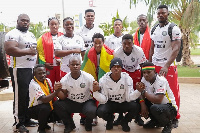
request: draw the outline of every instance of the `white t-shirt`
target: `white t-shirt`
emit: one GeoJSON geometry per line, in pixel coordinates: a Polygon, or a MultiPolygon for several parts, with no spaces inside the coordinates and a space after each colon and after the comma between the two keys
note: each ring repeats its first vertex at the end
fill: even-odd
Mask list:
{"type": "Polygon", "coordinates": [[[105,43],[110,49],[114,50],[121,46],[122,46],[122,39],[123,35],[119,37],[117,37],[113,34],[107,37],[106,38],[105,43]]]}
{"type": "MultiPolygon", "coordinates": [[[[82,50],[80,51],[85,51],[83,39],[79,36],[78,35],[74,35],[74,37],[67,37],[63,35],[59,37],[58,37],[56,41],[56,43],[54,49],[57,50],[69,50],[76,49],[78,48],[82,50]]],[[[71,54],[61,58],[61,68],[60,68],[62,71],[67,73],[70,72],[69,63],[69,59],[73,56],[79,56],[82,61],[82,59],[81,54],[76,53],[72,53],[74,54],[71,54]]]]}
{"type": "MultiPolygon", "coordinates": [[[[164,67],[164,66],[169,59],[172,53],[171,40],[169,35],[168,34],[168,28],[171,23],[169,23],[163,27],[161,27],[158,25],[155,30],[151,36],[151,38],[154,42],[154,53],[152,57],[152,63],[153,63],[158,66],[164,67]]],[[[172,30],[172,40],[180,40],[181,38],[181,33],[180,29],[176,26],[174,26],[172,30]]],[[[172,66],[175,64],[173,63],[170,65],[172,66]]]]}
{"type": "Polygon", "coordinates": [[[169,86],[168,82],[165,77],[161,76],[158,76],[157,74],[155,82],[152,84],[149,83],[151,82],[146,81],[144,77],[142,78],[141,83],[142,81],[145,85],[146,90],[148,93],[155,94],[164,94],[164,97],[161,103],[162,104],[172,103],[173,107],[174,106],[177,110],[178,108],[176,104],[175,98],[173,93],[169,86]]]}
{"type": "Polygon", "coordinates": [[[77,30],[77,34],[81,36],[83,38],[85,45],[84,45],[86,50],[90,49],[93,45],[92,38],[95,33],[101,33],[103,36],[104,34],[103,30],[98,27],[95,25],[94,26],[92,29],[89,29],[84,26],[86,25],[82,26],[79,30],[78,32],[77,30]]]}
{"type": "Polygon", "coordinates": [[[70,72],[63,77],[60,82],[61,82],[62,86],[62,89],[67,89],[68,93],[68,97],[67,98],[73,101],[77,102],[82,103],[90,99],[92,99],[91,92],[89,92],[93,90],[93,81],[95,81],[94,77],[90,74],[83,71],[81,71],[81,74],[79,78],[77,79],[73,79],[71,76],[71,72],[70,72]]]}
{"type": "MultiPolygon", "coordinates": [[[[5,35],[5,42],[8,41],[16,41],[18,44],[18,48],[23,49],[28,49],[32,46],[35,45],[36,48],[37,44],[35,36],[31,32],[27,31],[28,32],[23,32],[17,29],[14,29],[12,30],[5,35]]],[[[16,68],[32,68],[34,67],[36,63],[37,55],[24,55],[26,56],[16,57],[11,58],[11,67],[16,68]]]]}
{"type": "Polygon", "coordinates": [[[97,92],[93,92],[93,95],[96,100],[100,102],[100,104],[105,104],[108,100],[120,103],[127,101],[128,102],[135,100],[142,94],[137,90],[134,91],[133,86],[133,81],[131,77],[125,72],[123,72],[121,73],[121,77],[119,81],[118,82],[114,82],[110,77],[111,72],[107,72],[99,81],[99,85],[101,88],[101,92],[95,91],[97,92]]]}
{"type": "MultiPolygon", "coordinates": [[[[42,101],[38,100],[41,96],[45,96],[45,94],[38,83],[32,79],[29,85],[29,99],[30,97],[29,103],[29,107],[35,106],[43,103],[42,101]]],[[[46,81],[47,79],[49,83],[52,88],[52,84],[50,80],[50,79],[46,78],[46,81]]]]}
{"type": "Polygon", "coordinates": [[[122,60],[123,68],[124,69],[130,72],[134,72],[135,70],[140,69],[140,64],[145,62],[146,60],[146,58],[143,51],[141,47],[134,45],[133,44],[133,48],[131,54],[128,56],[124,53],[123,48],[122,46],[117,49],[115,49],[114,53],[114,57],[117,57],[121,59],[122,60]]]}

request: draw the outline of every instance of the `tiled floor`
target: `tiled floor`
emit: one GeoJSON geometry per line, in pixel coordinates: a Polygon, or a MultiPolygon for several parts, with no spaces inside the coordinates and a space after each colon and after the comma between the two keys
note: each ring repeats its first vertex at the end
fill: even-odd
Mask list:
{"type": "MultiPolygon", "coordinates": [[[[200,84],[185,84],[181,83],[180,85],[181,95],[181,109],[180,107],[181,118],[179,121],[179,127],[175,129],[172,130],[172,133],[200,133],[200,102],[199,104],[200,98],[200,84]]],[[[0,133],[12,133],[12,125],[14,121],[13,119],[12,110],[12,100],[8,100],[10,101],[0,101],[0,133]]],[[[93,133],[123,133],[121,126],[116,127],[115,126],[113,130],[109,131],[105,131],[105,126],[106,122],[101,119],[98,119],[98,123],[99,122],[97,126],[93,127],[93,133]]],[[[144,129],[141,127],[137,125],[132,121],[132,122],[128,124],[130,125],[131,129],[131,133],[160,133],[162,130],[162,128],[152,129],[144,129]]],[[[72,132],[79,133],[86,133],[84,127],[79,124],[80,115],[76,114],[75,113],[74,120],[76,125],[76,129],[72,132]]],[[[63,133],[64,127],[63,125],[59,126],[55,124],[54,129],[55,133],[63,133]]],[[[28,128],[30,131],[30,133],[36,133],[37,131],[37,127],[33,127],[35,128],[28,128]]],[[[49,133],[53,133],[53,131],[51,130],[50,130],[46,132],[49,133]]],[[[53,127],[53,125],[51,122],[50,126],[53,127]]]]}

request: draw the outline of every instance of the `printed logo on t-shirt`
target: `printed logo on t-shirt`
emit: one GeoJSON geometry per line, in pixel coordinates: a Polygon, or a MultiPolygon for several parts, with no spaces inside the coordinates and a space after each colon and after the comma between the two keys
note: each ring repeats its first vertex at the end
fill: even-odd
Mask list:
{"type": "Polygon", "coordinates": [[[167,31],[163,31],[162,34],[164,36],[168,35],[167,34],[167,31]]]}
{"type": "Polygon", "coordinates": [[[85,83],[81,83],[80,86],[81,88],[85,88],[86,84],[85,86],[85,83]]]}
{"type": "Polygon", "coordinates": [[[122,83],[120,86],[120,89],[124,89],[124,85],[122,83]]]}

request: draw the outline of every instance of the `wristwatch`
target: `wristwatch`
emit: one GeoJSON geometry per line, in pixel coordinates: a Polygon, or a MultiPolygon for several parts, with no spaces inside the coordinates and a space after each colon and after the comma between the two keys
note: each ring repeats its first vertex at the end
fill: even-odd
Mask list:
{"type": "Polygon", "coordinates": [[[143,97],[145,92],[146,92],[145,88],[141,93],[141,94],[143,97]]]}

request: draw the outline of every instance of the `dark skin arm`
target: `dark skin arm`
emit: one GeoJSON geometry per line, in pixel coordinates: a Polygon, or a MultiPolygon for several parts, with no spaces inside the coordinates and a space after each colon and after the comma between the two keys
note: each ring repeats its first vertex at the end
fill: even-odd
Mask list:
{"type": "Polygon", "coordinates": [[[93,92],[95,92],[101,90],[99,86],[99,83],[97,81],[93,81],[93,92]]]}
{"type": "Polygon", "coordinates": [[[54,88],[55,90],[56,91],[47,96],[42,96],[37,100],[40,100],[44,103],[48,103],[52,100],[53,100],[54,97],[58,95],[61,90],[62,86],[61,84],[57,83],[55,83],[54,88]]]}
{"type": "Polygon", "coordinates": [[[31,47],[28,49],[22,49],[18,48],[18,42],[14,41],[6,41],[4,45],[6,53],[7,54],[11,56],[18,57],[24,56],[27,55],[36,55],[37,53],[37,52],[36,48],[32,47],[31,47]]]}
{"type": "MultiPolygon", "coordinates": [[[[63,100],[67,98],[67,93],[68,93],[67,89],[62,89],[61,90],[57,95],[59,99],[63,100]]],[[[54,83],[57,84],[60,86],[61,86],[61,89],[62,87],[62,84],[59,82],[54,83]]],[[[55,89],[55,88],[54,87],[54,89],[55,89]]]]}
{"type": "Polygon", "coordinates": [[[152,62],[152,57],[154,53],[154,42],[155,41],[151,40],[151,45],[149,53],[149,62],[152,62]]]}
{"type": "Polygon", "coordinates": [[[81,51],[82,62],[84,59],[85,51],[81,51]]]}
{"type": "Polygon", "coordinates": [[[55,56],[59,57],[63,57],[69,55],[73,53],[81,53],[81,49],[73,49],[71,50],[55,50],[55,56]]]}
{"type": "Polygon", "coordinates": [[[147,92],[145,92],[144,95],[149,101],[155,104],[161,104],[162,101],[164,97],[164,94],[151,94],[147,92]]]}

